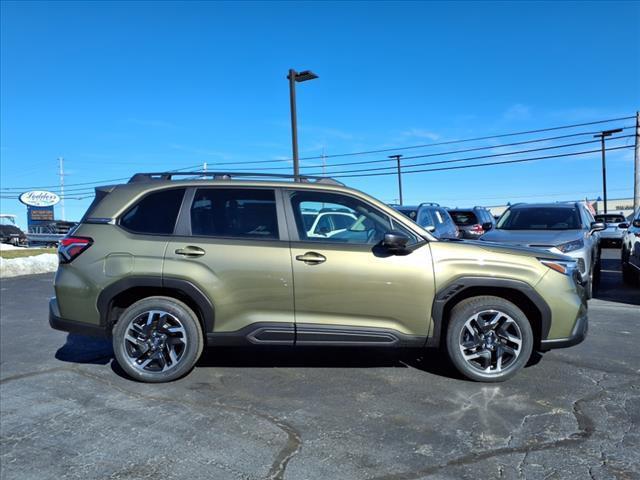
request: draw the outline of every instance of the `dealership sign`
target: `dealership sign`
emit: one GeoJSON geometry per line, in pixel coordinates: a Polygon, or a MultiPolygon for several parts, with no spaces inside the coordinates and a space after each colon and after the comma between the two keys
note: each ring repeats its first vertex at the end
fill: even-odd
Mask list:
{"type": "Polygon", "coordinates": [[[52,192],[44,191],[31,191],[20,194],[19,200],[24,204],[28,206],[39,207],[51,207],[56,204],[60,202],[60,197],[56,194],[52,192]]]}

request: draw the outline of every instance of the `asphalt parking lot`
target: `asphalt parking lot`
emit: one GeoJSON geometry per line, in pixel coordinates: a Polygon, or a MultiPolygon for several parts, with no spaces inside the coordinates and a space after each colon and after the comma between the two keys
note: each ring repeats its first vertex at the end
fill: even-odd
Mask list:
{"type": "Polygon", "coordinates": [[[640,479],[640,291],[622,286],[617,250],[605,250],[600,293],[590,304],[590,333],[585,343],[571,349],[551,351],[505,384],[489,385],[461,380],[439,353],[376,351],[357,349],[209,349],[190,376],[167,385],[139,384],[124,378],[114,363],[109,342],[53,331],[48,327],[47,300],[52,293],[52,274],[2,280],[1,303],[0,400],[1,422],[0,475],[2,479],[131,478],[250,479],[452,479],[456,478],[609,479],[640,479]]]}

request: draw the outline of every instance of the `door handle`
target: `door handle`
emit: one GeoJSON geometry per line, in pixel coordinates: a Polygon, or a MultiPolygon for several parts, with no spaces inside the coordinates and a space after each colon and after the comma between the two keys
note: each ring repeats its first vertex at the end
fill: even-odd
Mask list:
{"type": "Polygon", "coordinates": [[[182,249],[177,249],[175,250],[175,254],[184,256],[189,257],[197,257],[205,255],[205,250],[195,246],[188,246],[182,249]]]}
{"type": "Polygon", "coordinates": [[[309,265],[322,263],[326,261],[326,257],[316,252],[307,252],[303,255],[296,256],[296,260],[304,262],[309,265]]]}

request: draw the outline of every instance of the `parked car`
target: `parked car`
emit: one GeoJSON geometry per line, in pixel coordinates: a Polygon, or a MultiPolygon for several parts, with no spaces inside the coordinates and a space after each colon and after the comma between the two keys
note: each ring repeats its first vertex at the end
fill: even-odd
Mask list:
{"type": "Polygon", "coordinates": [[[307,230],[307,235],[314,237],[330,237],[349,228],[357,219],[354,215],[347,210],[336,207],[335,208],[325,206],[313,214],[309,213],[314,211],[309,209],[303,213],[303,218],[306,226],[309,222],[311,216],[311,224],[307,230]]]}
{"type": "Polygon", "coordinates": [[[7,214],[0,214],[0,243],[11,244],[15,246],[25,246],[27,243],[27,239],[26,235],[16,224],[15,215],[7,214]]]}
{"type": "Polygon", "coordinates": [[[462,234],[462,238],[469,239],[477,239],[490,230],[494,228],[496,222],[494,217],[485,207],[476,207],[465,209],[448,209],[449,213],[460,230],[462,234]]]}
{"type": "Polygon", "coordinates": [[[379,347],[444,347],[455,366],[468,378],[480,381],[502,381],[512,376],[527,363],[533,350],[569,347],[584,340],[587,330],[587,303],[574,260],[552,252],[480,243],[441,241],[397,211],[374,198],[329,179],[303,177],[298,182],[274,180],[274,176],[209,174],[211,178],[177,180],[202,173],[137,174],[126,184],[96,188],[96,198],[75,230],[60,243],[60,264],[54,280],[55,296],[50,302],[50,325],[58,330],[111,337],[117,362],[127,374],[140,381],[161,382],[177,379],[191,370],[206,345],[372,346],[379,347]],[[303,216],[310,211],[320,211],[323,205],[347,211],[357,219],[347,228],[328,237],[311,235],[303,216]]]}
{"type": "Polygon", "coordinates": [[[423,203],[417,206],[404,206],[392,205],[392,207],[409,218],[417,223],[438,238],[451,239],[456,239],[461,237],[461,233],[446,209],[435,203],[423,203]]]}
{"type": "Polygon", "coordinates": [[[622,241],[621,256],[623,279],[626,283],[633,284],[638,284],[640,277],[640,208],[635,213],[628,228],[625,232],[622,241]]]}
{"type": "Polygon", "coordinates": [[[600,233],[601,245],[606,246],[610,245],[620,247],[622,243],[622,239],[625,231],[630,225],[622,214],[596,214],[594,217],[596,222],[600,222],[605,223],[607,228],[600,233]]]}
{"type": "Polygon", "coordinates": [[[544,249],[554,253],[565,255],[575,259],[584,282],[588,298],[593,295],[594,279],[598,276],[600,247],[599,232],[606,228],[605,224],[597,222],[583,203],[518,204],[511,206],[501,217],[495,229],[484,235],[480,240],[490,242],[525,246],[544,249]]]}

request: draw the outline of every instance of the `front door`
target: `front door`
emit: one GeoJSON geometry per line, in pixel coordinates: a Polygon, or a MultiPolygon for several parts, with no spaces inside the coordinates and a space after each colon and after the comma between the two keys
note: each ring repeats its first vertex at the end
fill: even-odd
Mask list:
{"type": "Polygon", "coordinates": [[[309,190],[290,190],[284,195],[291,238],[291,259],[293,264],[296,329],[296,343],[358,343],[397,343],[396,339],[421,341],[427,335],[434,292],[434,280],[429,246],[392,219],[387,214],[359,198],[350,195],[309,190]],[[379,246],[384,234],[392,230],[400,230],[414,239],[415,249],[407,255],[392,255],[379,246]],[[334,231],[313,232],[306,229],[313,222],[305,221],[302,215],[324,215],[329,212],[340,213],[351,220],[348,225],[341,224],[334,231]],[[387,332],[398,333],[395,341],[387,332]]]}

